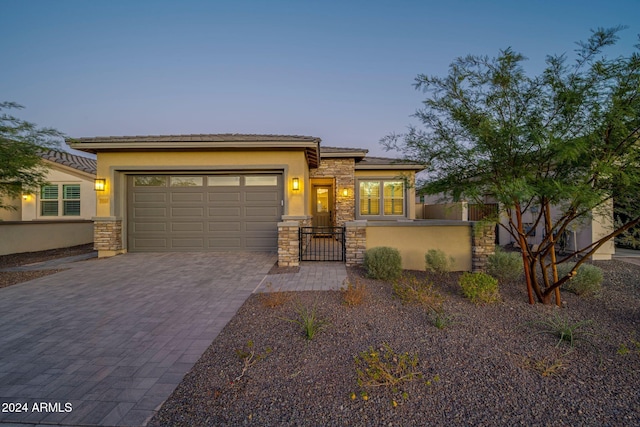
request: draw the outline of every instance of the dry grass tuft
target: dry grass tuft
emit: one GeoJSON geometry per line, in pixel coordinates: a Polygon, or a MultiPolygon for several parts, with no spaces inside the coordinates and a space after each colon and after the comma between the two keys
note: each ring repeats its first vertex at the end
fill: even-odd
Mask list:
{"type": "Polygon", "coordinates": [[[355,284],[351,283],[347,278],[346,282],[347,286],[342,288],[341,289],[344,304],[351,307],[358,305],[362,303],[366,297],[368,292],[365,284],[361,281],[356,279],[355,284]]]}

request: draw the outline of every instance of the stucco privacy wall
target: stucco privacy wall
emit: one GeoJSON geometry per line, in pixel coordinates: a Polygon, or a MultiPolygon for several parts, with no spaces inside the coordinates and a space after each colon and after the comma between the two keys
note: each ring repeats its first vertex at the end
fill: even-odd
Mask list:
{"type": "Polygon", "coordinates": [[[30,252],[61,248],[93,243],[93,224],[90,220],[58,221],[42,221],[14,222],[4,221],[0,222],[0,255],[15,253],[30,252]]]}
{"type": "Polygon", "coordinates": [[[393,222],[386,223],[368,221],[366,227],[366,249],[381,246],[393,247],[399,250],[402,257],[403,269],[418,270],[425,270],[425,253],[431,249],[440,249],[455,259],[453,271],[472,271],[472,223],[460,221],[435,221],[393,222]]]}

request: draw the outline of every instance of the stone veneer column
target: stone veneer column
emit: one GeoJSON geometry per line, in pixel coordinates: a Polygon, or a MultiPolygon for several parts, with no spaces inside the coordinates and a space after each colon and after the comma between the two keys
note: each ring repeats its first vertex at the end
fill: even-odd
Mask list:
{"type": "Polygon", "coordinates": [[[294,221],[278,222],[278,267],[293,267],[299,265],[299,223],[294,221]]]}
{"type": "Polygon", "coordinates": [[[94,249],[99,251],[99,256],[109,256],[124,252],[123,251],[122,230],[122,219],[114,217],[100,217],[98,218],[93,218],[94,224],[94,249]]]}
{"type": "Polygon", "coordinates": [[[495,225],[478,222],[472,222],[472,272],[482,272],[486,271],[488,257],[495,253],[495,225]]]}
{"type": "Polygon", "coordinates": [[[358,220],[356,221],[350,221],[345,223],[345,262],[347,266],[363,265],[364,255],[366,248],[366,220],[358,220]]]}
{"type": "Polygon", "coordinates": [[[348,221],[353,221],[355,217],[355,160],[352,158],[323,158],[320,162],[319,167],[310,171],[310,178],[333,178],[335,181],[334,195],[335,211],[335,226],[342,226],[348,221]],[[345,188],[347,191],[347,196],[342,195],[345,188]]]}

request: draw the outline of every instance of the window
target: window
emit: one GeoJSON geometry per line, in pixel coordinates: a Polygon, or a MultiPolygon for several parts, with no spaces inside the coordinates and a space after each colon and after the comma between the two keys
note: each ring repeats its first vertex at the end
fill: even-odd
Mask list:
{"type": "Polygon", "coordinates": [[[203,177],[184,177],[170,176],[170,187],[184,187],[203,186],[203,177]]]}
{"type": "Polygon", "coordinates": [[[166,186],[166,176],[134,176],[134,186],[149,187],[162,187],[166,186]]]}
{"type": "Polygon", "coordinates": [[[380,183],[371,181],[360,181],[360,215],[379,215],[380,195],[380,183]]]}
{"type": "Polygon", "coordinates": [[[376,216],[381,218],[394,216],[396,217],[405,216],[405,189],[403,181],[369,180],[364,180],[359,182],[359,209],[358,216],[367,217],[371,217],[376,216]]]}
{"type": "Polygon", "coordinates": [[[207,182],[209,186],[240,186],[240,176],[232,176],[219,175],[215,176],[207,176],[207,182]]]}
{"type": "Polygon", "coordinates": [[[44,185],[41,190],[41,216],[58,216],[58,185],[44,185]]]}
{"type": "Polygon", "coordinates": [[[278,186],[278,177],[275,175],[259,175],[257,176],[245,176],[245,186],[278,186]]]}
{"type": "Polygon", "coordinates": [[[62,184],[61,186],[57,184],[52,185],[46,185],[41,188],[40,199],[40,214],[44,217],[46,216],[51,217],[60,216],[61,211],[63,216],[80,216],[80,184],[62,184]],[[59,191],[62,187],[62,192],[59,191]]]}

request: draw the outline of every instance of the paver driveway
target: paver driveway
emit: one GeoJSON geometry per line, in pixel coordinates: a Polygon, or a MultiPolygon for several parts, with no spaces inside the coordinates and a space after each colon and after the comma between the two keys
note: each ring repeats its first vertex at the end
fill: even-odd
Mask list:
{"type": "Polygon", "coordinates": [[[0,290],[0,423],[57,423],[63,425],[143,425],[170,394],[245,300],[264,278],[276,259],[275,253],[148,253],[123,255],[107,259],[97,259],[76,263],[72,269],[0,290]]]}

